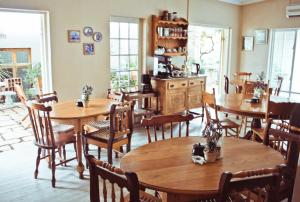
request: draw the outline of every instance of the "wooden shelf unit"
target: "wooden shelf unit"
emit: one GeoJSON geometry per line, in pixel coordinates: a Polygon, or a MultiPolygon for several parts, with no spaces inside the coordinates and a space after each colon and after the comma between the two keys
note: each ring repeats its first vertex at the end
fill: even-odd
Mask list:
{"type": "Polygon", "coordinates": [[[165,52],[162,56],[166,56],[170,57],[177,56],[182,56],[186,55],[186,52],[188,39],[187,35],[177,36],[159,36],[158,29],[158,27],[169,28],[182,28],[182,33],[184,29],[187,34],[188,25],[188,22],[184,21],[185,20],[175,21],[168,21],[160,20],[159,16],[153,15],[152,18],[152,53],[154,57],[155,55],[155,50],[159,47],[163,47],[166,49],[178,49],[180,47],[182,48],[182,52],[173,52],[169,53],[165,52]]]}

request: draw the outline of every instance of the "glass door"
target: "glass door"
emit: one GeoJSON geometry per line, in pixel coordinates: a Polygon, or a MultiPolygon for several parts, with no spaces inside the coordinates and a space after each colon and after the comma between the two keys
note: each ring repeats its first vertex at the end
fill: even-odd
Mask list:
{"type": "Polygon", "coordinates": [[[297,81],[297,75],[300,76],[300,61],[299,56],[300,52],[300,30],[294,29],[290,29],[286,30],[273,30],[272,34],[271,49],[270,61],[269,66],[269,75],[270,85],[275,88],[276,84],[276,77],[281,76],[284,78],[281,90],[280,96],[283,96],[293,98],[300,99],[300,80],[297,81]]]}

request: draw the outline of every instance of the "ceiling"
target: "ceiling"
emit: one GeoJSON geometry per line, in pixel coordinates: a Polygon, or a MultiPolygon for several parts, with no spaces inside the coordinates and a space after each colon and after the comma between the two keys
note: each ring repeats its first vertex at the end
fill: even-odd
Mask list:
{"type": "Polygon", "coordinates": [[[232,4],[239,5],[244,5],[251,4],[264,1],[265,0],[218,0],[221,1],[232,4]]]}

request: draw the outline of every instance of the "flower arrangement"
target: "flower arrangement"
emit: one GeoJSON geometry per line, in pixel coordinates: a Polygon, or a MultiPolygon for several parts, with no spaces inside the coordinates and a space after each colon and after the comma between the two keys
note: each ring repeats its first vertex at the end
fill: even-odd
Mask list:
{"type": "Polygon", "coordinates": [[[82,89],[81,100],[84,101],[89,101],[89,98],[92,93],[93,89],[91,86],[87,85],[85,85],[82,89]]]}
{"type": "Polygon", "coordinates": [[[214,152],[216,149],[218,145],[219,140],[222,135],[222,133],[221,126],[219,124],[215,123],[210,123],[203,131],[203,137],[207,138],[206,139],[206,150],[209,152],[214,152]]]}
{"type": "Polygon", "coordinates": [[[254,97],[257,97],[258,98],[264,93],[265,89],[265,85],[264,81],[265,77],[265,73],[262,71],[259,75],[258,73],[256,77],[257,77],[256,81],[257,80],[254,90],[254,97]]]}

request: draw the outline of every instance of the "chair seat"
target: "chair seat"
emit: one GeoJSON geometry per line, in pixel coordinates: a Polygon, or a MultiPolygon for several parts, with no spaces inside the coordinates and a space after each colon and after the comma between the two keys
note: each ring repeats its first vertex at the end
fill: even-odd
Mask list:
{"type": "Polygon", "coordinates": [[[264,138],[264,132],[265,128],[252,128],[253,133],[256,134],[262,141],[264,138]]]}
{"type": "Polygon", "coordinates": [[[229,119],[224,119],[219,121],[221,125],[224,129],[227,128],[236,128],[240,127],[240,125],[229,119]]]}
{"type": "Polygon", "coordinates": [[[142,109],[134,109],[134,116],[145,116],[149,115],[154,114],[154,111],[150,110],[142,109]]]}
{"type": "Polygon", "coordinates": [[[75,142],[76,140],[76,134],[73,125],[59,124],[53,126],[53,131],[56,145],[60,145],[68,143],[75,142]]]}
{"type": "Polygon", "coordinates": [[[85,129],[86,130],[90,132],[91,131],[97,131],[97,133],[94,133],[90,135],[93,137],[104,139],[109,139],[110,135],[110,120],[102,120],[100,121],[93,121],[86,124],[85,129]]]}
{"type": "MultiPolygon", "coordinates": [[[[140,190],[139,192],[140,198],[140,202],[159,202],[163,201],[161,199],[150,194],[140,190]]],[[[130,194],[126,195],[125,200],[125,202],[129,202],[130,200],[130,195],[128,195],[130,194]]]]}

